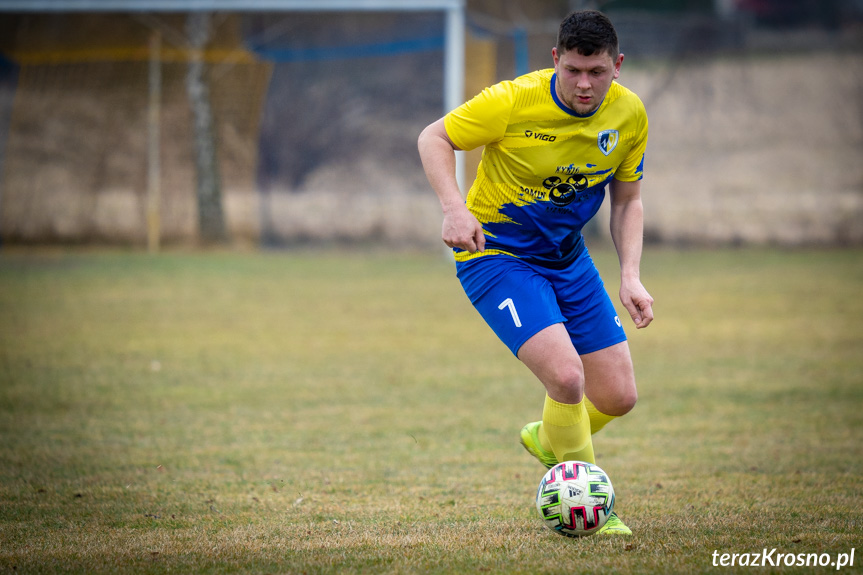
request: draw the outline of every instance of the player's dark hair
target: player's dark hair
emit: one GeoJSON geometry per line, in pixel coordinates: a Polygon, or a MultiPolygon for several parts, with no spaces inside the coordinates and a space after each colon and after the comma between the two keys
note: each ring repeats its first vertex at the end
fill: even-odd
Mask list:
{"type": "Polygon", "coordinates": [[[619,53],[619,47],[617,33],[612,23],[603,13],[593,10],[583,10],[570,13],[561,23],[558,32],[557,49],[560,54],[574,49],[581,55],[588,56],[605,51],[615,59],[619,53]]]}

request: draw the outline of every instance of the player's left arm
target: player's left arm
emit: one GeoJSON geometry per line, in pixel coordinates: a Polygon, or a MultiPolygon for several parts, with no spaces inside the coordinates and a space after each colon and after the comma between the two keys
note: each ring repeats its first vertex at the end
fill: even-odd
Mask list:
{"type": "Polygon", "coordinates": [[[653,319],[652,305],[654,301],[642,284],[640,278],[640,266],[643,243],[643,206],[641,198],[641,180],[631,181],[624,181],[613,179],[610,186],[611,211],[610,220],[611,235],[618,255],[621,271],[620,300],[629,312],[637,328],[647,327],[653,319]]]}

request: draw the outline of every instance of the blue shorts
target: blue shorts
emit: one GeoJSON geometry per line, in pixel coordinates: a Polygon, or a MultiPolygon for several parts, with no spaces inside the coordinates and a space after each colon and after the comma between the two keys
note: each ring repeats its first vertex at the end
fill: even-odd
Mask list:
{"type": "Polygon", "coordinates": [[[457,263],[457,275],[470,301],[496,334],[516,356],[521,346],[536,333],[556,323],[564,323],[578,354],[587,354],[627,340],[616,311],[605,289],[604,284],[587,250],[583,250],[576,260],[564,269],[553,269],[528,263],[515,257],[504,255],[489,255],[457,263]]]}

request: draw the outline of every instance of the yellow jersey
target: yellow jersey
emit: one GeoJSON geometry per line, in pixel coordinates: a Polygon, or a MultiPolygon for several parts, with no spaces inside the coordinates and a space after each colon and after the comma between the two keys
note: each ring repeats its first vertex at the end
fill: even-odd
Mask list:
{"type": "Polygon", "coordinates": [[[550,267],[566,266],[583,248],[582,228],[597,212],[604,198],[607,184],[614,178],[623,181],[641,180],[648,132],[647,116],[641,100],[631,91],[614,81],[600,106],[591,114],[582,117],[557,98],[554,69],[546,69],[496,84],[446,115],[444,120],[447,133],[455,145],[464,150],[485,146],[475,180],[467,195],[467,206],[480,222],[486,235],[486,250],[475,254],[455,249],[456,262],[491,254],[507,254],[550,267]]]}

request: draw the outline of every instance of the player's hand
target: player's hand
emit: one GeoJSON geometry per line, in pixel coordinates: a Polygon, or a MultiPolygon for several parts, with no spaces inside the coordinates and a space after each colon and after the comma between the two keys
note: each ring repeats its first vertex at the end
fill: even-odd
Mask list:
{"type": "Polygon", "coordinates": [[[447,246],[463,249],[471,253],[485,250],[485,236],[481,225],[474,215],[463,204],[445,212],[442,227],[442,239],[447,246]]]}
{"type": "Polygon", "coordinates": [[[652,307],[654,300],[646,290],[640,281],[635,280],[627,281],[621,281],[620,295],[621,301],[629,313],[636,327],[639,329],[647,327],[652,321],[654,317],[652,307]]]}

